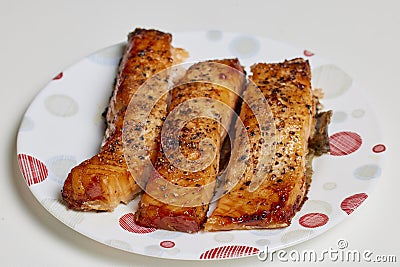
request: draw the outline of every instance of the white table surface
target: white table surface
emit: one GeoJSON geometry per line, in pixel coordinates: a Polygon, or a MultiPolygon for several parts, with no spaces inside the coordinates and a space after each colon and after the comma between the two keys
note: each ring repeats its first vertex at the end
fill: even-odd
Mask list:
{"type": "MultiPolygon", "coordinates": [[[[52,77],[89,53],[124,40],[127,33],[135,27],[157,28],[168,31],[217,30],[243,32],[267,37],[299,47],[305,47],[340,66],[362,86],[374,101],[374,108],[379,118],[387,147],[385,164],[378,184],[366,203],[344,221],[324,234],[294,247],[298,251],[314,249],[318,252],[335,246],[338,239],[347,239],[352,249],[368,249],[377,254],[395,255],[400,262],[399,200],[400,176],[398,171],[400,146],[399,137],[398,101],[400,97],[400,30],[399,1],[338,0],[332,1],[310,0],[248,1],[172,1],[108,1],[104,0],[74,1],[45,0],[25,1],[0,0],[0,67],[2,128],[1,132],[0,203],[0,266],[193,266],[279,266],[284,263],[277,261],[272,263],[260,262],[257,257],[207,262],[165,260],[127,253],[99,243],[77,233],[57,220],[43,208],[28,189],[19,171],[16,158],[16,134],[24,112],[36,95],[52,77]]],[[[303,261],[296,266],[308,266],[303,261]]],[[[326,261],[324,265],[339,264],[326,261]]],[[[385,264],[392,267],[397,264],[385,264]]]]}

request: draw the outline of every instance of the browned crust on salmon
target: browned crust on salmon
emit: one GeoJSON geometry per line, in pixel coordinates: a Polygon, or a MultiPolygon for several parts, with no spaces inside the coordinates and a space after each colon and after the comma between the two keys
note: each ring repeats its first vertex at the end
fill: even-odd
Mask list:
{"type": "MultiPolygon", "coordinates": [[[[248,131],[251,149],[249,162],[241,179],[234,187],[219,200],[215,209],[207,220],[205,227],[206,231],[267,228],[269,229],[285,227],[290,225],[292,218],[299,209],[305,198],[307,190],[306,164],[308,152],[308,142],[314,131],[316,108],[316,103],[311,86],[311,73],[308,61],[301,59],[294,59],[279,63],[270,64],[260,63],[251,66],[251,81],[257,85],[267,100],[273,115],[276,128],[275,140],[276,144],[276,151],[271,156],[273,160],[269,172],[265,175],[265,179],[255,191],[250,192],[249,188],[253,177],[253,169],[260,154],[259,144],[261,137],[256,118],[248,106],[243,104],[240,117],[248,131]]],[[[244,98],[248,97],[245,92],[244,98]]]]}
{"type": "MultiPolygon", "coordinates": [[[[119,67],[114,90],[108,108],[106,117],[107,127],[103,144],[99,153],[72,169],[64,183],[62,197],[68,207],[77,210],[98,210],[111,211],[121,202],[126,203],[133,199],[141,190],[129,171],[124,158],[122,140],[122,130],[125,113],[132,97],[140,86],[149,78],[155,74],[177,63],[187,56],[186,52],[181,49],[173,48],[171,44],[172,38],[170,34],[154,30],[137,29],[128,35],[128,42],[119,67]]],[[[154,162],[157,154],[162,118],[166,115],[167,109],[166,96],[156,104],[151,120],[146,125],[148,133],[145,138],[144,142],[151,150],[150,159],[154,162]]]]}
{"type": "MultiPolygon", "coordinates": [[[[215,182],[219,169],[219,161],[221,145],[226,133],[220,122],[227,121],[229,126],[232,116],[217,109],[213,110],[216,120],[212,120],[208,118],[199,118],[189,121],[182,129],[177,141],[180,145],[180,150],[185,158],[192,160],[198,159],[201,154],[200,141],[208,137],[215,146],[215,157],[209,166],[199,171],[186,171],[175,167],[169,162],[164,153],[160,152],[155,165],[156,170],[147,184],[146,192],[142,197],[135,215],[136,223],[143,226],[193,233],[202,229],[208,208],[208,204],[212,197],[214,187],[206,189],[206,185],[215,182]],[[198,194],[184,193],[177,191],[167,193],[166,189],[169,185],[163,182],[162,177],[172,184],[186,188],[195,188],[198,194]]],[[[238,96],[244,87],[244,70],[237,59],[224,59],[197,63],[190,67],[180,85],[172,91],[171,104],[171,110],[186,101],[204,97],[213,100],[221,101],[233,110],[238,100],[238,96]],[[207,80],[219,83],[213,84],[203,82],[196,82],[200,77],[203,81],[207,80]]],[[[196,112],[188,109],[187,112],[196,112]]]]}

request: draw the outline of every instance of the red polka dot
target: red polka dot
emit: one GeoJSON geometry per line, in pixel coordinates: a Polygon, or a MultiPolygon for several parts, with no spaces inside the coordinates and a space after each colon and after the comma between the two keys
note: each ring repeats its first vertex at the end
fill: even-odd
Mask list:
{"type": "Polygon", "coordinates": [[[236,258],[246,256],[254,255],[259,253],[259,249],[254,247],[247,246],[233,245],[229,245],[231,246],[227,246],[217,247],[206,251],[200,255],[200,259],[212,259],[231,258],[236,258]]]}
{"type": "Polygon", "coordinates": [[[339,132],[334,134],[329,138],[330,146],[330,154],[334,156],[344,156],[353,153],[359,149],[362,143],[362,139],[360,135],[354,132],[346,131],[348,132],[339,132]]]}
{"type": "Polygon", "coordinates": [[[21,172],[22,172],[24,178],[28,185],[28,186],[39,183],[45,180],[48,176],[48,170],[44,163],[37,159],[32,156],[24,154],[18,154],[18,160],[21,172]]]}
{"type": "Polygon", "coordinates": [[[53,80],[58,80],[62,78],[63,76],[63,72],[60,72],[58,75],[53,78],[53,80]]]}
{"type": "Polygon", "coordinates": [[[314,56],[314,52],[313,54],[311,51],[305,50],[304,49],[303,54],[308,57],[314,56]]]}
{"type": "Polygon", "coordinates": [[[133,213],[128,213],[119,218],[119,225],[125,230],[129,232],[140,234],[145,234],[150,233],[156,231],[156,229],[154,228],[149,228],[137,225],[135,222],[134,215],[133,213]]]}
{"type": "Polygon", "coordinates": [[[162,241],[161,243],[160,241],[160,246],[164,248],[173,248],[175,245],[176,244],[172,241],[162,241]]]}
{"type": "Polygon", "coordinates": [[[304,215],[299,219],[299,220],[300,225],[307,228],[314,228],[322,226],[326,224],[329,220],[328,216],[322,213],[309,213],[304,215]]]}
{"type": "Polygon", "coordinates": [[[341,209],[344,211],[349,215],[363,203],[368,197],[369,196],[365,193],[357,193],[359,194],[355,194],[344,199],[341,203],[341,209]]]}
{"type": "Polygon", "coordinates": [[[379,144],[375,145],[372,149],[372,151],[375,153],[381,153],[385,151],[386,149],[385,145],[381,144],[379,144]]]}

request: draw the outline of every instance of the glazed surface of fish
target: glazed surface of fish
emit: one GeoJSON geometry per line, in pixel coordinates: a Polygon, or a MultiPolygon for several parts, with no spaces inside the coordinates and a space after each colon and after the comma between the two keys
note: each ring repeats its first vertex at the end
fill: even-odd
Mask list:
{"type": "Polygon", "coordinates": [[[168,133],[177,129],[180,133],[176,138],[166,135],[165,144],[156,161],[154,172],[146,187],[146,192],[142,197],[135,218],[136,222],[143,226],[187,232],[196,232],[201,229],[205,221],[209,202],[212,198],[216,179],[219,169],[219,160],[221,145],[227,133],[222,125],[228,129],[232,119],[232,113],[226,112],[222,105],[233,111],[244,85],[245,79],[242,67],[237,59],[229,59],[201,62],[190,67],[179,85],[172,90],[170,113],[162,128],[168,133]],[[205,165],[190,165],[203,157],[208,158],[205,165]],[[172,152],[169,157],[166,156],[167,152],[174,144],[180,146],[176,149],[172,148],[172,152]],[[168,123],[172,113],[179,114],[168,123]],[[210,140],[212,145],[201,143],[206,139],[210,140]],[[184,124],[179,123],[180,119],[187,120],[184,124]],[[189,164],[182,164],[187,160],[189,164]],[[181,152],[183,157],[179,158],[181,152]]]}
{"type": "MultiPolygon", "coordinates": [[[[171,44],[172,35],[155,30],[137,29],[128,35],[128,41],[118,70],[115,87],[108,108],[106,118],[107,126],[104,140],[99,153],[72,169],[64,183],[62,196],[69,208],[80,210],[97,210],[112,211],[120,202],[127,203],[142,190],[137,184],[129,171],[125,161],[122,142],[122,129],[126,110],[132,97],[141,85],[150,77],[174,64],[180,63],[187,55],[182,49],[173,48],[171,44]]],[[[163,117],[166,116],[167,108],[166,96],[155,105],[150,115],[149,120],[145,122],[146,135],[143,141],[150,151],[150,160],[154,161],[156,157],[159,143],[159,136],[163,117]]],[[[152,96],[152,87],[147,94],[152,96]]]]}
{"type": "MultiPolygon", "coordinates": [[[[220,198],[215,209],[207,220],[205,227],[207,231],[266,228],[279,228],[288,226],[291,220],[304,201],[307,190],[306,164],[308,151],[308,142],[314,131],[314,119],[316,112],[316,102],[310,84],[311,74],[308,62],[301,59],[294,59],[283,63],[267,64],[259,63],[251,67],[252,75],[250,79],[261,91],[265,97],[272,113],[276,132],[270,135],[276,145],[275,150],[271,155],[272,162],[261,184],[250,190],[254,176],[254,169],[260,156],[260,143],[264,142],[261,136],[257,121],[249,106],[243,104],[241,109],[240,118],[246,127],[248,133],[250,145],[250,157],[243,175],[233,188],[220,198]]],[[[246,89],[244,99],[248,99],[252,97],[246,89]]],[[[240,138],[236,137],[233,154],[240,138]]],[[[230,176],[228,171],[228,182],[230,176]]]]}

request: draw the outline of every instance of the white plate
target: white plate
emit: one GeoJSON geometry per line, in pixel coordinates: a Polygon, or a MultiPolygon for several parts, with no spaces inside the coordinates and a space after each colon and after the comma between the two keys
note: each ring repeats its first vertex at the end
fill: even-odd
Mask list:
{"type": "Polygon", "coordinates": [[[114,45],[88,56],[58,75],[40,92],[28,108],[19,129],[17,145],[18,160],[24,177],[31,191],[47,210],[65,224],[84,235],[107,245],[131,252],[156,257],[176,259],[209,259],[242,257],[256,254],[267,246],[270,251],[288,247],[319,235],[336,225],[350,214],[366,199],[381,173],[381,160],[386,148],[382,143],[378,122],[371,107],[364,97],[364,93],[348,74],[333,64],[303,49],[298,49],[269,39],[243,34],[210,31],[206,32],[194,32],[174,33],[174,45],[189,50],[192,61],[216,58],[238,57],[246,68],[257,62],[276,62],[297,57],[307,58],[311,63],[314,88],[323,88],[326,95],[323,101],[325,108],[335,110],[329,130],[333,155],[326,155],[314,160],[314,174],[308,200],[294,218],[290,227],[277,230],[257,230],[188,234],[161,230],[149,231],[134,224],[132,218],[138,199],[127,205],[120,205],[113,213],[86,213],[67,210],[60,200],[60,192],[65,178],[72,167],[97,153],[103,135],[104,125],[101,115],[108,103],[118,63],[122,53],[123,44],[114,45]]]}

